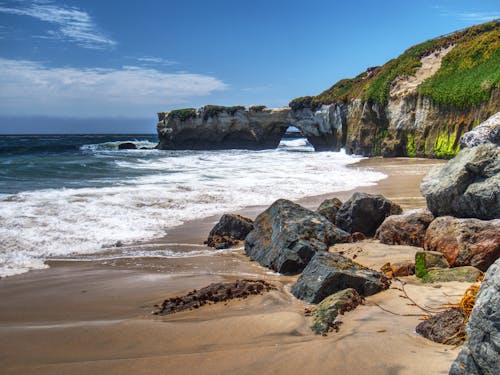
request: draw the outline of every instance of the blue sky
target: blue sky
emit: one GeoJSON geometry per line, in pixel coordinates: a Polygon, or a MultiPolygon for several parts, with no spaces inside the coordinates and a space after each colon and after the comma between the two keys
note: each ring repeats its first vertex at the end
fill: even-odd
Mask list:
{"type": "MultiPolygon", "coordinates": [[[[498,0],[468,1],[352,1],[211,0],[156,1],[50,0],[0,0],[0,132],[51,132],[60,130],[50,126],[50,117],[104,118],[108,117],[138,119],[135,131],[154,132],[155,112],[184,107],[196,107],[206,104],[284,106],[294,97],[318,94],[340,79],[357,75],[368,67],[383,64],[412,45],[452,31],[500,17],[500,4],[498,0]],[[18,118],[14,130],[9,123],[13,116],[27,119],[24,126],[18,118]],[[45,119],[33,127],[34,118],[45,119]]],[[[68,121],[68,132],[82,131],[81,120],[75,129],[68,121]]],[[[120,130],[115,122],[102,132],[120,130]]]]}

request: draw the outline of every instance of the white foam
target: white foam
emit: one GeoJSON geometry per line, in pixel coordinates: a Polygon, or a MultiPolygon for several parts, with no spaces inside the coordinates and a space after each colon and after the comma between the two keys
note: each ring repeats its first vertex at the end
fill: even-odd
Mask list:
{"type": "Polygon", "coordinates": [[[154,152],[155,157],[116,162],[116,168],[131,168],[143,170],[147,175],[120,181],[116,186],[95,188],[41,190],[0,197],[0,276],[7,276],[33,269],[45,267],[43,259],[102,251],[102,245],[118,241],[130,242],[164,236],[169,228],[188,220],[229,212],[249,205],[267,205],[279,198],[297,199],[303,197],[350,189],[359,186],[368,186],[385,177],[382,173],[346,167],[360,159],[339,152],[288,152],[281,150],[261,151],[257,152],[232,150],[223,152],[154,152]]]}

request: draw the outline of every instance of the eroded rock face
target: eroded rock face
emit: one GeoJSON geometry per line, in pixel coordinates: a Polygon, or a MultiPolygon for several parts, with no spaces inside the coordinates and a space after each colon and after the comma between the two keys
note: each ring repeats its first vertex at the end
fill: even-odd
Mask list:
{"type": "Polygon", "coordinates": [[[430,223],[434,220],[434,216],[426,209],[417,209],[398,215],[392,215],[386,218],[377,230],[375,237],[383,243],[393,245],[406,245],[422,247],[424,242],[425,233],[430,223]]]}
{"type": "Polygon", "coordinates": [[[310,303],[317,303],[332,294],[347,288],[354,288],[361,296],[367,296],[375,294],[388,288],[390,284],[389,279],[381,273],[365,267],[339,254],[324,252],[318,252],[312,259],[304,270],[296,283],[292,287],[291,292],[298,298],[310,303]]]}
{"type": "Polygon", "coordinates": [[[429,226],[425,236],[424,245],[424,249],[430,251],[439,251],[445,256],[451,267],[470,265],[478,268],[484,272],[500,255],[500,220],[461,219],[448,216],[436,218],[429,226]]]}
{"type": "Polygon", "coordinates": [[[460,145],[462,148],[469,147],[475,147],[482,144],[492,143],[493,144],[500,145],[500,112],[498,112],[492,116],[472,130],[463,134],[460,140],[460,145]]]}
{"type": "Polygon", "coordinates": [[[253,222],[252,220],[239,215],[231,214],[224,214],[216,225],[212,229],[209,234],[206,244],[211,247],[219,249],[231,247],[239,241],[244,240],[247,235],[253,228],[253,222]]]}
{"type": "Polygon", "coordinates": [[[329,246],[337,243],[350,241],[350,235],[336,227],[324,217],[293,202],[284,199],[280,199],[274,203],[256,218],[253,229],[245,239],[245,251],[250,258],[257,261],[263,266],[284,274],[293,274],[300,273],[306,266],[315,253],[327,251],[329,246]]]}
{"type": "Polygon", "coordinates": [[[467,338],[458,356],[451,366],[449,375],[491,375],[500,374],[500,351],[499,347],[500,339],[500,260],[497,260],[488,270],[482,283],[473,309],[469,320],[466,326],[467,338]]]}
{"type": "Polygon", "coordinates": [[[421,185],[421,192],[425,196],[428,208],[436,216],[442,216],[449,215],[462,218],[476,218],[486,220],[500,218],[500,147],[492,144],[484,144],[473,148],[465,148],[460,153],[441,168],[430,172],[424,179],[421,185]]]}
{"type": "Polygon", "coordinates": [[[353,194],[351,198],[342,205],[338,211],[336,217],[336,225],[340,228],[351,233],[360,232],[368,236],[373,236],[386,217],[393,215],[399,214],[403,211],[400,206],[387,199],[381,195],[376,195],[357,192],[353,194]]]}
{"type": "Polygon", "coordinates": [[[204,150],[217,149],[271,149],[277,147],[287,128],[292,125],[298,128],[314,147],[316,151],[338,151],[342,145],[342,128],[345,116],[344,107],[335,105],[324,105],[314,110],[308,108],[295,111],[287,107],[280,108],[250,107],[229,107],[207,106],[197,109],[186,109],[158,113],[158,120],[157,128],[160,141],[157,148],[164,149],[200,149],[204,150]]]}

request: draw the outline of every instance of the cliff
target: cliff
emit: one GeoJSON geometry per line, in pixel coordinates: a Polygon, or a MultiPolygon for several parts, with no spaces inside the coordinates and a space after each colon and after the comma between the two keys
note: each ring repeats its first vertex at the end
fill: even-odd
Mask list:
{"type": "Polygon", "coordinates": [[[500,110],[500,21],[496,20],[428,41],[410,48],[397,58],[380,67],[371,68],[354,78],[341,80],[318,96],[297,98],[291,101],[289,105],[295,111],[308,109],[313,111],[332,106],[346,114],[342,126],[345,131],[341,141],[347,152],[364,155],[403,156],[420,156],[442,158],[452,158],[459,150],[460,136],[500,110]]]}
{"type": "Polygon", "coordinates": [[[234,107],[206,106],[196,110],[191,108],[159,113],[158,132],[160,138],[159,149],[213,149],[236,148],[261,149],[277,147],[288,126],[293,125],[300,129],[317,151],[345,148],[347,152],[368,156],[417,156],[439,158],[452,158],[460,149],[460,136],[500,110],[500,20],[491,22],[469,28],[413,46],[398,57],[379,67],[370,68],[354,78],[341,80],[319,95],[298,98],[291,101],[288,108],[271,109],[261,106],[246,108],[239,106],[234,107]]]}

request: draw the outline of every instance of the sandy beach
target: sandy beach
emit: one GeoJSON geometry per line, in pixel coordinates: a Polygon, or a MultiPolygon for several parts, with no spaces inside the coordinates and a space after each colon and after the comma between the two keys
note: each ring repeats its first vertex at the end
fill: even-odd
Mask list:
{"type": "MultiPolygon", "coordinates": [[[[340,331],[324,337],[316,335],[310,330],[311,319],[304,316],[305,303],[295,298],[288,292],[296,277],[282,276],[271,272],[250,261],[240,248],[207,256],[172,259],[154,258],[108,260],[97,262],[51,262],[49,269],[34,271],[0,280],[0,373],[5,374],[362,374],[446,374],[459,349],[434,343],[417,335],[414,329],[425,313],[401,296],[400,290],[393,288],[367,298],[365,304],[343,316],[340,331]],[[215,282],[235,280],[243,278],[263,278],[277,286],[277,290],[261,295],[161,317],[152,315],[153,307],[165,299],[215,282]]],[[[404,158],[386,159],[372,158],[357,163],[352,168],[369,168],[386,173],[388,177],[376,185],[356,190],[382,194],[398,203],[405,209],[426,206],[419,190],[420,181],[430,168],[443,161],[404,158]]],[[[359,243],[339,245],[347,256],[357,255],[355,261],[378,270],[387,261],[412,259],[417,248],[406,246],[386,246],[371,239],[359,243]]],[[[438,310],[448,303],[456,303],[469,284],[452,282],[435,285],[423,285],[414,277],[405,277],[405,290],[419,305],[438,310]]],[[[150,246],[159,248],[175,242],[180,250],[188,244],[201,244],[219,217],[208,217],[168,230],[167,236],[150,242],[150,246]]],[[[315,209],[324,198],[336,196],[344,201],[353,193],[349,191],[305,198],[297,202],[315,209]]],[[[265,207],[249,207],[236,212],[254,218],[265,207]]],[[[393,287],[401,287],[400,283],[394,282],[393,287]]]]}

